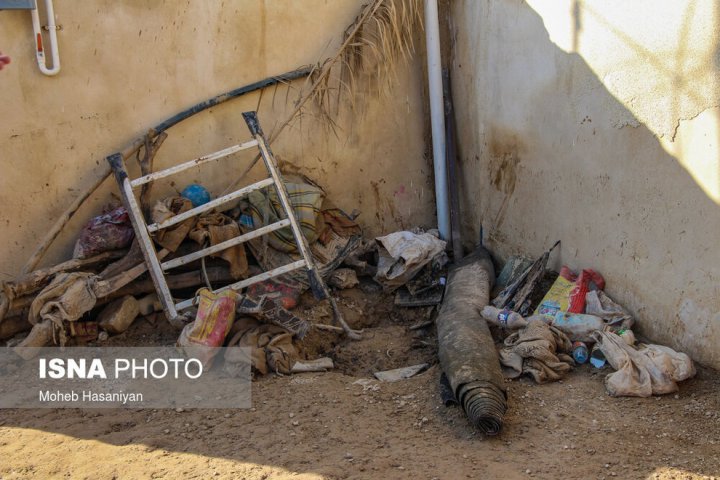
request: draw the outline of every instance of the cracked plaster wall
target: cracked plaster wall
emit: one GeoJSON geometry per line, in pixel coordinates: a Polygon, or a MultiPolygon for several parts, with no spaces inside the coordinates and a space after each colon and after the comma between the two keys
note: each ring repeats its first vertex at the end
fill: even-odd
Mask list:
{"type": "Polygon", "coordinates": [[[720,368],[720,233],[719,68],[720,5],[710,0],[640,0],[629,2],[614,0],[459,0],[452,3],[450,15],[454,52],[452,62],[454,95],[459,128],[463,225],[466,241],[476,241],[482,226],[487,243],[502,257],[518,253],[538,256],[558,238],[564,243],[550,266],[568,265],[575,269],[593,267],[606,277],[608,293],[638,316],[638,331],[655,341],[681,349],[702,363],[720,368]]]}

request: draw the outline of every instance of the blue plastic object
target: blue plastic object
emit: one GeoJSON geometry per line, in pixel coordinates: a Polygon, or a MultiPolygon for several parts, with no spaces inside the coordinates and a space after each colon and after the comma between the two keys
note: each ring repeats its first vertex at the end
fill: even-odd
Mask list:
{"type": "Polygon", "coordinates": [[[191,201],[193,207],[197,207],[204,204],[209,202],[211,200],[210,193],[202,185],[196,184],[190,184],[181,192],[181,196],[191,201]]]}
{"type": "Polygon", "coordinates": [[[593,347],[590,358],[590,362],[594,367],[599,369],[604,367],[607,361],[604,354],[600,349],[597,344],[593,347]]]}
{"type": "Polygon", "coordinates": [[[9,9],[19,9],[32,10],[37,8],[35,0],[0,0],[0,10],[9,9]]]}
{"type": "Polygon", "coordinates": [[[589,352],[586,344],[582,342],[573,342],[573,348],[572,355],[574,360],[579,364],[583,364],[587,362],[589,357],[589,352]]]}

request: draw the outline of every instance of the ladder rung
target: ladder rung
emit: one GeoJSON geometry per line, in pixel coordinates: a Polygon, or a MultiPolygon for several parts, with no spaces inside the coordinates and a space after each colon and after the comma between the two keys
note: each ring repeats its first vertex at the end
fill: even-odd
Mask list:
{"type": "Polygon", "coordinates": [[[180,172],[185,170],[232,154],[259,145],[256,139],[251,141],[229,147],[225,149],[197,158],[170,168],[149,174],[130,181],[131,186],[135,188],[142,185],[180,172]]]}
{"type": "Polygon", "coordinates": [[[181,222],[187,219],[213,209],[219,206],[236,199],[245,196],[253,191],[261,189],[273,184],[273,178],[268,178],[226,195],[187,211],[174,216],[160,223],[154,223],[147,226],[147,230],[151,233],[171,226],[181,222]]]}
{"type": "MultiPolygon", "coordinates": [[[[253,284],[284,274],[307,265],[304,259],[303,259],[274,269],[252,277],[224,287],[214,291],[214,293],[219,293],[229,289],[238,290],[253,284]]],[[[180,310],[193,306],[194,298],[190,298],[175,305],[176,310],[180,310]]]]}
{"type": "Polygon", "coordinates": [[[215,245],[169,261],[162,263],[161,266],[164,271],[186,264],[215,253],[219,252],[236,245],[279,229],[290,225],[290,222],[287,218],[277,222],[242,235],[230,239],[215,245]]]}

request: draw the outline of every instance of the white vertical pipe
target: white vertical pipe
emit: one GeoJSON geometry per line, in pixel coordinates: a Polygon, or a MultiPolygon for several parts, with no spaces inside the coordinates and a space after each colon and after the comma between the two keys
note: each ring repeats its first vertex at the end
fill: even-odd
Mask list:
{"type": "Polygon", "coordinates": [[[451,234],[446,165],[446,142],[445,135],[443,94],[440,47],[440,38],[437,0],[425,0],[424,4],[425,18],[426,44],[428,67],[429,98],[431,119],[436,203],[438,226],[441,238],[445,240],[449,239],[451,234]]]}

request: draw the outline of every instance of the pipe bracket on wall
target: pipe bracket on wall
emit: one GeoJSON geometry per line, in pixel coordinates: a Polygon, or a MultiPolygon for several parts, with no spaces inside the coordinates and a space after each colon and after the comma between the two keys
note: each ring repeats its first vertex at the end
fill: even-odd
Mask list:
{"type": "Polygon", "coordinates": [[[46,60],[45,51],[39,17],[39,12],[37,7],[31,10],[31,15],[35,41],[37,63],[40,70],[44,75],[53,76],[60,72],[60,63],[57,36],[57,32],[60,28],[55,23],[55,18],[53,4],[53,0],[45,0],[45,6],[48,25],[41,27],[48,32],[49,44],[50,52],[52,60],[52,67],[48,68],[46,60]]]}

